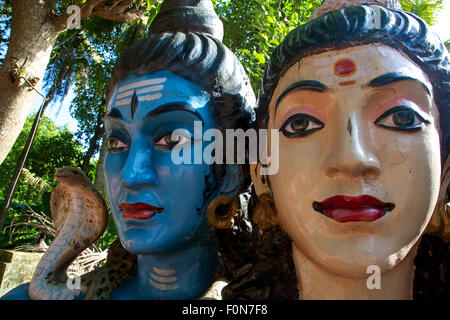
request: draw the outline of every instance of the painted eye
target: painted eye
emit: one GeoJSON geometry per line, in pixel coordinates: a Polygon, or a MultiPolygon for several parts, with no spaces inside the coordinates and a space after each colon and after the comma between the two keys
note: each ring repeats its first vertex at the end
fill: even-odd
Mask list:
{"type": "Polygon", "coordinates": [[[172,148],[176,145],[181,145],[191,141],[191,138],[185,135],[180,134],[176,135],[175,139],[172,138],[172,132],[161,137],[156,143],[156,145],[161,146],[172,148]]]}
{"type": "Polygon", "coordinates": [[[426,124],[431,123],[426,120],[415,111],[411,108],[407,106],[397,106],[385,112],[375,120],[374,124],[384,128],[396,130],[409,131],[415,131],[419,130],[426,124]]]}
{"type": "Polygon", "coordinates": [[[291,138],[301,137],[306,136],[324,127],[324,124],[318,119],[307,114],[295,114],[286,120],[280,129],[286,137],[291,138]]]}
{"type": "Polygon", "coordinates": [[[114,137],[109,137],[107,140],[107,147],[109,152],[118,152],[122,151],[128,147],[129,146],[118,138],[114,137]]]}

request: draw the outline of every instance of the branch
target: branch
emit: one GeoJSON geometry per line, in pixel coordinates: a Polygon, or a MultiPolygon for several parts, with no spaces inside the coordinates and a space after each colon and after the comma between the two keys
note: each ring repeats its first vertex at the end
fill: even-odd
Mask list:
{"type": "MultiPolygon", "coordinates": [[[[88,0],[82,7],[80,11],[80,15],[81,19],[87,18],[91,16],[96,6],[97,6],[105,0],[88,0]]],[[[54,25],[56,30],[61,32],[62,31],[66,30],[68,26],[67,23],[67,19],[68,19],[70,15],[66,12],[66,13],[54,17],[54,25]]]]}
{"type": "Polygon", "coordinates": [[[51,229],[45,226],[44,227],[40,224],[39,223],[27,222],[18,222],[11,226],[20,226],[33,227],[38,229],[42,231],[41,232],[51,237],[54,237],[55,235],[51,229]]]}
{"type": "Polygon", "coordinates": [[[122,0],[124,1],[120,0],[117,3],[116,1],[116,5],[113,4],[108,10],[108,11],[112,11],[117,15],[124,12],[133,2],[135,0],[122,0]]]}
{"type": "Polygon", "coordinates": [[[142,18],[144,16],[143,12],[140,11],[135,9],[132,9],[128,11],[119,15],[120,16],[111,15],[107,13],[103,12],[95,12],[94,15],[102,18],[123,23],[130,23],[142,18]]]}
{"type": "Polygon", "coordinates": [[[80,34],[83,44],[87,47],[90,54],[92,58],[97,63],[104,63],[103,60],[100,55],[96,52],[94,48],[86,36],[82,31],[80,34]]]}
{"type": "Polygon", "coordinates": [[[92,16],[93,13],[95,8],[103,2],[103,0],[88,0],[85,5],[81,8],[81,19],[87,18],[91,16],[92,16]]]}
{"type": "Polygon", "coordinates": [[[136,4],[136,8],[140,8],[142,5],[143,0],[137,0],[136,4]]]}
{"type": "Polygon", "coordinates": [[[137,20],[142,18],[144,16],[144,12],[133,8],[128,8],[133,2],[133,0],[125,0],[121,3],[116,2],[109,6],[105,4],[101,4],[95,8],[93,15],[106,19],[115,21],[123,23],[130,23],[137,20]]]}
{"type": "MultiPolygon", "coordinates": [[[[116,0],[110,5],[106,5],[103,0],[89,0],[82,6],[80,14],[81,20],[93,16],[97,16],[109,20],[116,21],[122,23],[130,23],[144,17],[144,12],[130,7],[134,0],[116,0]]],[[[54,18],[54,25],[57,30],[62,31],[67,28],[67,20],[70,16],[66,13],[54,18]]]]}

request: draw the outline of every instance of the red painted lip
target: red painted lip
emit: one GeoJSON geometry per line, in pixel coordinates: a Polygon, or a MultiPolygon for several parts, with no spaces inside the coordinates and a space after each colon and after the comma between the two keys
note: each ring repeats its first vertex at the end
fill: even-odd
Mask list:
{"type": "Polygon", "coordinates": [[[150,218],[154,216],[155,214],[163,212],[164,210],[163,208],[155,207],[151,205],[142,202],[132,203],[124,202],[119,205],[118,209],[122,211],[122,215],[124,219],[134,219],[145,220],[150,218]]]}
{"type": "Polygon", "coordinates": [[[349,222],[360,222],[358,221],[369,222],[374,221],[385,215],[387,211],[392,211],[396,206],[392,203],[385,203],[376,198],[367,195],[355,196],[348,196],[338,195],[326,199],[321,202],[313,202],[313,209],[340,223],[349,222]]]}

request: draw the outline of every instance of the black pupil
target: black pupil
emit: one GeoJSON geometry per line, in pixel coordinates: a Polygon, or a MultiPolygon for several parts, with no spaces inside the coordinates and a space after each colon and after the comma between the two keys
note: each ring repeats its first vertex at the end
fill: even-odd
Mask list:
{"type": "Polygon", "coordinates": [[[396,126],[407,127],[413,126],[415,122],[415,117],[412,111],[408,111],[407,110],[403,111],[400,111],[396,112],[393,116],[393,121],[396,126]]]}
{"type": "Polygon", "coordinates": [[[309,125],[309,120],[304,118],[300,118],[296,119],[291,122],[291,126],[294,131],[303,131],[307,129],[309,125]]]}
{"type": "Polygon", "coordinates": [[[170,135],[166,135],[164,138],[164,139],[166,143],[166,144],[170,145],[171,144],[176,144],[180,141],[181,137],[180,138],[179,137],[177,141],[173,140],[172,141],[171,135],[170,133],[170,135]]]}
{"type": "Polygon", "coordinates": [[[109,140],[110,148],[114,148],[117,147],[118,143],[118,140],[114,138],[113,138],[109,140]]]}

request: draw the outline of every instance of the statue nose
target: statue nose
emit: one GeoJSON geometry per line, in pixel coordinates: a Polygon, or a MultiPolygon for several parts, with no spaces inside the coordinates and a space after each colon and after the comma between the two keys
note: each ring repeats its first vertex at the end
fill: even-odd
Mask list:
{"type": "Polygon", "coordinates": [[[146,186],[154,185],[157,179],[155,171],[152,164],[152,146],[143,139],[136,139],[132,144],[124,167],[121,176],[121,185],[125,188],[131,189],[146,186]]]}
{"type": "Polygon", "coordinates": [[[332,139],[330,140],[328,154],[325,159],[324,170],[326,175],[330,177],[342,176],[350,178],[364,177],[373,179],[379,176],[381,170],[379,161],[372,151],[370,137],[366,129],[361,122],[354,119],[349,119],[347,125],[339,129],[332,139]]]}

